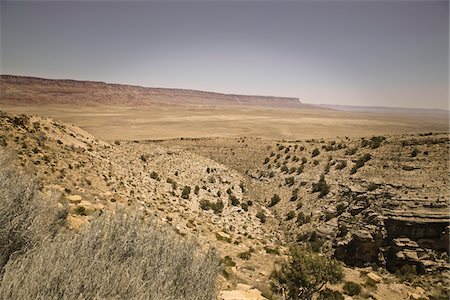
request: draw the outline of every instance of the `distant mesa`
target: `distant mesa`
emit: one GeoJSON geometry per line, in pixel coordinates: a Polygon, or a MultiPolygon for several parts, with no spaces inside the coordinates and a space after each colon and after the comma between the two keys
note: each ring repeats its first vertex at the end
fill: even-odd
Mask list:
{"type": "Polygon", "coordinates": [[[117,84],[110,84],[102,82],[52,79],[7,75],[1,75],[1,86],[0,103],[16,105],[37,105],[60,104],[83,105],[138,105],[157,106],[174,105],[197,106],[230,105],[240,105],[249,106],[306,108],[311,106],[303,103],[297,98],[266,96],[226,94],[193,90],[165,88],[155,88],[117,84]]]}

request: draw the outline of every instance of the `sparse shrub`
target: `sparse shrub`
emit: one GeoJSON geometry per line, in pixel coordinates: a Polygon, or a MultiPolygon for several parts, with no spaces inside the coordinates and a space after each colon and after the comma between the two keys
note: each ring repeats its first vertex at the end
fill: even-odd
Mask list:
{"type": "Polygon", "coordinates": [[[184,187],[182,191],[181,198],[185,199],[189,199],[189,196],[191,191],[191,187],[187,186],[184,186],[184,187]]]}
{"type": "Polygon", "coordinates": [[[78,232],[68,232],[60,235],[56,238],[41,245],[25,255],[21,255],[7,264],[0,291],[2,298],[13,299],[56,299],[60,298],[81,299],[112,299],[215,299],[217,295],[217,277],[219,273],[219,260],[214,250],[201,251],[193,240],[182,239],[172,231],[145,222],[141,215],[118,211],[114,213],[104,213],[78,232]]]}
{"type": "Polygon", "coordinates": [[[279,255],[280,253],[277,248],[274,249],[267,246],[264,246],[264,251],[265,249],[266,253],[270,254],[279,255]]]}
{"type": "Polygon", "coordinates": [[[370,191],[373,191],[379,188],[379,185],[374,183],[370,183],[367,188],[369,192],[370,191]]]}
{"type": "Polygon", "coordinates": [[[285,178],[285,184],[290,187],[290,186],[294,185],[295,181],[294,177],[290,176],[292,177],[285,178]]]}
{"type": "Polygon", "coordinates": [[[356,173],[357,170],[365,165],[365,163],[371,159],[372,158],[370,154],[369,155],[368,153],[361,156],[356,160],[355,164],[352,169],[351,171],[351,175],[352,174],[356,173]]]}
{"type": "Polygon", "coordinates": [[[406,281],[411,282],[417,275],[417,269],[415,265],[411,265],[405,264],[399,269],[395,272],[395,275],[401,279],[402,281],[406,281]]]}
{"type": "Polygon", "coordinates": [[[301,161],[302,159],[302,164],[306,164],[307,163],[307,159],[305,157],[302,157],[301,161]]]}
{"type": "MultiPolygon", "coordinates": [[[[53,238],[57,233],[66,223],[67,208],[58,208],[56,204],[59,194],[54,193],[44,198],[44,195],[40,193],[41,184],[35,176],[29,175],[33,172],[26,172],[15,165],[15,157],[10,153],[4,151],[0,151],[0,263],[0,280],[3,269],[9,260],[12,254],[17,254],[24,253],[48,239],[53,238]]],[[[7,299],[2,297],[0,292],[0,298],[7,299]]]]}
{"type": "Polygon", "coordinates": [[[294,218],[296,214],[295,215],[295,211],[289,211],[287,215],[286,216],[286,220],[288,221],[294,218]]]}
{"type": "Polygon", "coordinates": [[[416,148],[411,152],[410,156],[413,157],[415,157],[420,153],[418,149],[416,148]]]}
{"type": "Polygon", "coordinates": [[[345,155],[353,155],[357,152],[357,148],[349,148],[345,151],[345,155]]]}
{"type": "Polygon", "coordinates": [[[290,199],[290,201],[296,201],[298,199],[298,195],[299,189],[297,188],[292,191],[292,195],[290,199]]]}
{"type": "Polygon", "coordinates": [[[319,165],[319,161],[318,160],[314,160],[313,163],[313,165],[316,165],[314,166],[319,165]]]}
{"type": "Polygon", "coordinates": [[[299,226],[309,223],[311,221],[311,217],[310,215],[308,216],[303,213],[304,212],[299,212],[297,216],[297,220],[296,221],[299,225],[299,226]]]}
{"type": "Polygon", "coordinates": [[[240,202],[237,198],[237,197],[233,195],[229,195],[229,199],[231,203],[231,205],[236,206],[237,206],[241,203],[240,202]]]}
{"type": "Polygon", "coordinates": [[[251,258],[251,253],[254,251],[253,248],[250,247],[249,250],[248,250],[244,252],[239,253],[238,256],[240,259],[247,260],[251,258]]]}
{"type": "Polygon", "coordinates": [[[306,247],[301,247],[297,246],[290,249],[290,254],[289,259],[276,266],[274,271],[271,274],[271,286],[273,291],[277,293],[286,295],[288,299],[292,299],[297,300],[302,299],[311,300],[313,295],[320,291],[326,283],[334,284],[340,282],[343,277],[342,267],[335,261],[328,258],[309,251],[306,247]]]}
{"type": "Polygon", "coordinates": [[[241,207],[244,211],[248,211],[249,205],[248,207],[248,203],[244,202],[243,201],[240,205],[241,207]]]}
{"type": "Polygon", "coordinates": [[[338,215],[342,214],[345,210],[345,204],[343,203],[337,203],[336,206],[336,210],[338,215]]]}
{"type": "Polygon", "coordinates": [[[155,180],[160,181],[160,177],[159,177],[158,173],[157,173],[154,171],[153,170],[150,174],[150,178],[154,179],[155,180]]]}
{"type": "Polygon", "coordinates": [[[340,170],[344,169],[347,165],[347,161],[346,160],[342,160],[338,162],[335,167],[336,170],[340,170]]]}
{"type": "Polygon", "coordinates": [[[373,137],[372,137],[370,141],[371,147],[373,149],[375,149],[381,146],[382,143],[385,139],[385,137],[381,136],[375,136],[373,137]]]}
{"type": "Polygon", "coordinates": [[[341,292],[332,290],[328,288],[324,288],[326,289],[321,290],[318,296],[317,300],[343,300],[345,299],[341,292]]]}
{"type": "Polygon", "coordinates": [[[120,145],[120,141],[117,140],[113,143],[115,143],[115,145],[120,145]]]}
{"type": "Polygon", "coordinates": [[[246,191],[244,182],[240,182],[239,186],[241,189],[242,193],[246,193],[244,192],[246,191]]]}
{"type": "Polygon", "coordinates": [[[320,154],[320,150],[317,148],[315,148],[312,152],[312,157],[316,157],[317,156],[320,154]]]}
{"type": "Polygon", "coordinates": [[[330,188],[325,179],[324,175],[321,175],[320,180],[316,183],[313,184],[313,192],[320,192],[319,197],[321,197],[321,198],[325,196],[329,193],[330,188]]]}
{"type": "Polygon", "coordinates": [[[260,221],[261,223],[265,223],[266,221],[266,216],[263,211],[258,211],[258,214],[257,212],[256,216],[260,221]]]}
{"type": "Polygon", "coordinates": [[[232,259],[231,257],[227,255],[228,256],[226,256],[221,260],[222,264],[228,267],[232,267],[236,266],[236,264],[232,259]]]}
{"type": "Polygon", "coordinates": [[[173,180],[171,178],[167,178],[167,183],[171,184],[173,190],[175,190],[177,187],[177,183],[173,180]]]}
{"type": "Polygon", "coordinates": [[[272,207],[279,203],[280,199],[281,200],[279,196],[276,194],[274,194],[271,199],[271,202],[269,203],[269,207],[272,207]]]}
{"type": "Polygon", "coordinates": [[[345,293],[350,296],[355,296],[360,294],[361,290],[361,288],[359,284],[354,282],[345,282],[345,283],[343,287],[345,293]]]}
{"type": "Polygon", "coordinates": [[[285,165],[284,164],[281,168],[281,171],[285,173],[288,173],[289,171],[288,167],[285,165]]]}
{"type": "Polygon", "coordinates": [[[264,160],[264,164],[266,164],[270,162],[270,158],[268,157],[267,156],[264,160]]]}
{"type": "Polygon", "coordinates": [[[197,184],[194,188],[194,194],[198,196],[199,195],[199,191],[200,189],[198,185],[197,184]]]}
{"type": "Polygon", "coordinates": [[[77,206],[74,210],[73,212],[78,215],[85,216],[87,214],[86,211],[85,207],[81,206],[77,206]]]}

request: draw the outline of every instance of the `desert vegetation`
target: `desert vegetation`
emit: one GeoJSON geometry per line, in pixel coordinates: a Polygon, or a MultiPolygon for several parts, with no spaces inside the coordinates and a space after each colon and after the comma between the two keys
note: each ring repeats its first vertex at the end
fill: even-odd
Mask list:
{"type": "Polygon", "coordinates": [[[160,227],[133,211],[121,209],[96,216],[77,232],[65,230],[67,209],[58,206],[54,198],[50,199],[40,191],[42,185],[37,178],[20,172],[13,162],[12,156],[2,152],[0,156],[0,186],[1,202],[0,209],[1,271],[0,294],[2,299],[54,299],[62,297],[69,299],[116,298],[139,299],[215,299],[217,295],[217,277],[220,271],[218,256],[213,250],[200,248],[194,239],[182,239],[169,228],[160,227]]]}
{"type": "MultiPolygon", "coordinates": [[[[188,138],[159,141],[101,141],[75,126],[46,118],[0,114],[0,149],[14,154],[12,158],[3,158],[2,177],[3,197],[2,226],[3,262],[2,299],[25,298],[32,292],[47,298],[52,292],[36,283],[19,292],[16,287],[35,280],[49,286],[54,282],[59,283],[56,292],[66,294],[74,293],[80,298],[147,298],[151,297],[195,299],[192,293],[200,293],[187,283],[185,277],[194,272],[202,275],[214,291],[203,291],[221,299],[233,297],[264,299],[294,299],[300,294],[319,299],[340,299],[345,296],[382,299],[384,294],[394,299],[410,298],[410,294],[432,299],[446,294],[446,279],[435,271],[445,269],[448,258],[440,223],[447,224],[445,187],[449,181],[445,167],[448,155],[448,136],[444,134],[410,135],[384,135],[384,139],[371,137],[271,141],[252,137],[232,138],[188,138]],[[341,281],[313,287],[290,267],[295,260],[319,262],[322,258],[339,266],[345,278],[341,281]],[[421,230],[402,230],[404,217],[415,225],[423,221],[430,228],[436,225],[437,238],[430,236],[428,244],[422,244],[422,238],[414,235],[421,230]],[[151,294],[154,288],[148,281],[163,284],[152,276],[162,276],[166,283],[157,294],[151,294]],[[85,275],[77,266],[93,270],[101,276],[85,275]],[[141,253],[155,251],[159,248],[155,262],[141,253]],[[147,275],[155,265],[165,273],[147,275]],[[172,286],[171,279],[182,283],[188,290],[172,286]],[[74,275],[62,274],[62,262],[74,275]],[[433,215],[433,226],[426,222],[429,213],[433,215]],[[55,272],[51,273],[48,261],[53,261],[55,272]],[[131,276],[131,282],[124,280],[125,272],[131,276]],[[205,269],[195,269],[191,260],[205,269]],[[416,273],[407,271],[416,266],[416,273]],[[45,274],[39,281],[36,274],[45,274]],[[25,175],[35,172],[39,177],[25,175]],[[73,287],[65,286],[71,279],[73,287]]],[[[325,277],[321,267],[316,265],[317,274],[310,274],[306,268],[300,272],[310,279],[325,277]]]]}

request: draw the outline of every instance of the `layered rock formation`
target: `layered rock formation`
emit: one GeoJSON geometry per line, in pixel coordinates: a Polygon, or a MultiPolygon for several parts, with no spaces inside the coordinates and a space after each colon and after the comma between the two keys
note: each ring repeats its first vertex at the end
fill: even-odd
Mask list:
{"type": "Polygon", "coordinates": [[[58,80],[7,75],[1,75],[0,83],[2,87],[0,97],[0,102],[6,104],[26,105],[33,104],[41,105],[46,104],[96,105],[146,105],[162,107],[168,105],[238,105],[280,107],[310,107],[301,103],[298,98],[227,94],[192,90],[164,88],[152,88],[137,86],[88,81],[66,80],[58,80]]]}

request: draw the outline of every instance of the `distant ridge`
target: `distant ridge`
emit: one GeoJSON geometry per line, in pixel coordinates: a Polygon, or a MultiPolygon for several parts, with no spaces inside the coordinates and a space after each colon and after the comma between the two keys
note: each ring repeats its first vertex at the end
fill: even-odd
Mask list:
{"type": "Polygon", "coordinates": [[[1,75],[0,103],[7,104],[24,105],[39,104],[37,105],[56,104],[89,105],[111,104],[118,105],[153,105],[157,106],[174,105],[198,105],[202,106],[215,105],[243,105],[277,107],[313,107],[312,105],[304,104],[297,98],[267,96],[227,94],[186,89],[164,88],[157,88],[118,84],[111,84],[103,82],[60,79],[50,79],[10,75],[1,75]]]}

